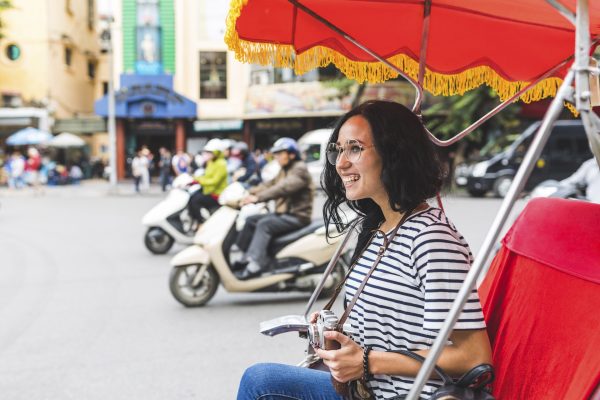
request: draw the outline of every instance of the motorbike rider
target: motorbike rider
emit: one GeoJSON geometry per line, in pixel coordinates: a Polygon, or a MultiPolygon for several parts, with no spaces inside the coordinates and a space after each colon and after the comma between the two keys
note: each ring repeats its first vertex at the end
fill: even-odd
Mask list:
{"type": "Polygon", "coordinates": [[[253,154],[249,150],[248,145],[244,142],[237,142],[231,150],[231,156],[241,160],[241,163],[237,170],[233,173],[232,180],[245,184],[252,185],[257,185],[260,181],[260,173],[258,169],[258,166],[253,154]]]}
{"type": "Polygon", "coordinates": [[[271,150],[281,169],[275,179],[249,189],[250,194],[242,200],[242,205],[273,200],[276,200],[276,212],[272,213],[255,215],[248,218],[235,243],[239,249],[246,251],[245,256],[247,263],[245,269],[235,272],[238,279],[245,280],[259,276],[267,267],[269,260],[267,253],[267,248],[272,238],[301,228],[309,224],[311,219],[314,189],[310,175],[305,164],[301,159],[299,148],[297,142],[291,138],[283,137],[275,142],[271,150]]]}
{"type": "Polygon", "coordinates": [[[227,185],[228,176],[227,171],[227,165],[223,155],[222,140],[214,138],[208,141],[203,150],[203,154],[206,161],[206,167],[203,175],[193,177],[203,188],[194,193],[190,199],[188,210],[191,216],[198,222],[203,222],[204,219],[201,214],[200,210],[204,208],[211,210],[219,208],[218,197],[227,185]]]}

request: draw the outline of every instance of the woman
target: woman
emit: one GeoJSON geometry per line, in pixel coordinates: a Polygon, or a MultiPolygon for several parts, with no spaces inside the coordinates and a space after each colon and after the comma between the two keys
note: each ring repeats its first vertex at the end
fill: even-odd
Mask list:
{"type": "Polygon", "coordinates": [[[194,177],[202,186],[201,191],[195,192],[191,197],[188,208],[190,214],[194,219],[200,223],[205,222],[201,212],[202,208],[207,209],[210,213],[219,207],[218,198],[227,185],[228,178],[226,161],[223,156],[223,147],[220,139],[210,139],[203,149],[203,155],[206,161],[206,167],[203,175],[194,177]]]}
{"type": "MultiPolygon", "coordinates": [[[[350,300],[373,263],[386,235],[390,244],[357,300],[348,318],[355,333],[349,336],[336,332],[327,332],[326,338],[338,341],[342,347],[338,350],[315,349],[337,381],[346,382],[366,377],[368,386],[377,399],[387,399],[408,394],[421,364],[392,350],[410,350],[426,356],[470,267],[472,256],[467,244],[441,210],[427,205],[426,200],[435,196],[442,185],[441,168],[433,145],[428,138],[421,121],[410,110],[396,103],[381,101],[372,101],[360,105],[343,116],[332,133],[327,153],[328,161],[322,179],[328,198],[324,207],[324,221],[342,226],[340,207],[345,204],[363,216],[354,266],[345,285],[346,301],[350,300]],[[393,237],[389,237],[405,214],[407,218],[393,237]],[[367,352],[367,372],[362,361],[367,352]]],[[[259,364],[248,369],[242,379],[237,399],[339,399],[326,372],[273,364],[259,364]]],[[[437,363],[449,373],[458,376],[479,364],[491,362],[491,350],[477,293],[473,291],[437,363]]],[[[437,389],[438,381],[430,380],[421,392],[426,398],[437,389]]]]}

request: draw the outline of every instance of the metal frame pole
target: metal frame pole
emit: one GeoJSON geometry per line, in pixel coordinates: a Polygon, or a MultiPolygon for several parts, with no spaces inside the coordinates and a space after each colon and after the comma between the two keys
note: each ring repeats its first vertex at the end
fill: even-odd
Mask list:
{"type": "Polygon", "coordinates": [[[478,254],[443,324],[416,378],[415,382],[408,395],[407,400],[417,400],[424,384],[433,371],[435,365],[446,343],[451,331],[471,292],[476,285],[477,279],[484,270],[487,260],[502,228],[516,200],[532,170],[549,136],[553,124],[563,108],[563,102],[572,92],[571,84],[574,77],[574,71],[570,70],[558,91],[557,95],[551,104],[547,113],[524,159],[493,223],[485,238],[482,248],[478,254]]]}
{"type": "Polygon", "coordinates": [[[314,304],[321,292],[327,279],[331,273],[333,269],[339,260],[344,260],[341,256],[357,225],[361,218],[357,218],[350,226],[344,238],[338,246],[334,254],[330,260],[317,286],[313,292],[311,296],[305,309],[304,317],[307,317],[311,310],[314,304]]]}
{"type": "Polygon", "coordinates": [[[116,140],[116,115],[114,81],[114,55],[113,46],[112,17],[108,21],[109,38],[108,45],[108,59],[109,69],[108,92],[108,128],[109,150],[109,162],[110,176],[109,180],[111,188],[116,190],[117,182],[117,163],[116,140]]]}

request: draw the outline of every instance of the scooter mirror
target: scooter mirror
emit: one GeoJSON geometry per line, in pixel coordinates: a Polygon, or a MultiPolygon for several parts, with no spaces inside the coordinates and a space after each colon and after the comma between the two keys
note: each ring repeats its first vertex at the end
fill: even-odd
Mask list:
{"type": "Polygon", "coordinates": [[[308,330],[309,324],[304,316],[300,315],[288,315],[261,322],[259,327],[260,333],[270,336],[274,336],[286,332],[307,332],[308,330]]]}

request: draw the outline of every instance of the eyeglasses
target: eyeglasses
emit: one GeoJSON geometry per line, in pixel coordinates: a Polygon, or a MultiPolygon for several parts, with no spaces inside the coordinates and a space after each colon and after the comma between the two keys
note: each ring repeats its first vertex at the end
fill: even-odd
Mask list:
{"type": "Polygon", "coordinates": [[[347,141],[343,146],[338,145],[335,143],[328,143],[326,150],[326,155],[327,159],[330,164],[335,166],[339,160],[341,155],[343,154],[349,162],[355,163],[359,161],[362,153],[364,150],[375,146],[373,145],[365,146],[361,144],[356,140],[352,139],[347,141]]]}

